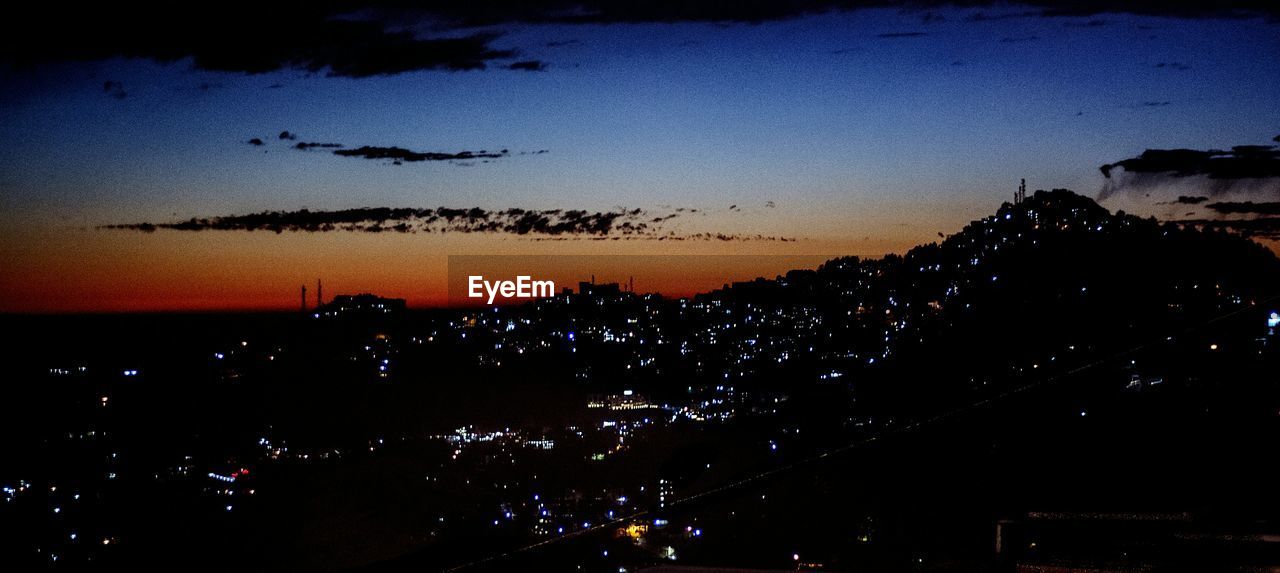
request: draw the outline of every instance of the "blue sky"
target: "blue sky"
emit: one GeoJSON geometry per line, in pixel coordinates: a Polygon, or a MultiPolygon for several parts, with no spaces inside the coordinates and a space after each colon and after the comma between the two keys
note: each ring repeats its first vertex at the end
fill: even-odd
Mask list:
{"type": "Polygon", "coordinates": [[[493,44],[548,63],[546,70],[421,71],[365,78],[337,78],[288,70],[256,75],[195,70],[189,59],[164,64],[145,59],[113,59],[12,72],[0,106],[0,136],[10,144],[0,151],[0,229],[10,242],[62,227],[238,214],[262,210],[333,209],[366,206],[525,208],[699,207],[712,213],[679,229],[766,233],[825,239],[854,252],[906,248],[994,210],[1025,176],[1032,188],[1067,187],[1094,196],[1103,182],[1097,166],[1156,148],[1217,148],[1270,142],[1280,129],[1280,33],[1265,19],[1187,19],[1111,14],[1082,17],[1022,17],[971,22],[972,9],[940,9],[941,22],[920,12],[884,9],[818,15],[754,24],[526,24],[505,26],[493,44]],[[418,151],[511,150],[509,157],[467,166],[444,162],[395,164],[294,149],[274,138],[282,129],[297,133],[302,141],[402,147],[418,151]],[[105,81],[120,82],[124,98],[104,90],[105,81]],[[718,214],[731,203],[749,208],[739,215],[718,214]],[[255,136],[267,141],[260,147],[244,143],[255,136]]]}

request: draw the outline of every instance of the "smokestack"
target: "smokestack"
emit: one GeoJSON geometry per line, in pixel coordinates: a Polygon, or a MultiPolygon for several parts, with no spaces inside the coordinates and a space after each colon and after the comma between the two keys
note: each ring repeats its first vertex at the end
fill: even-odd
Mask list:
{"type": "Polygon", "coordinates": [[[305,285],[301,285],[301,302],[300,311],[305,314],[307,310],[306,289],[305,285]]]}
{"type": "Polygon", "coordinates": [[[633,275],[629,277],[629,282],[628,291],[634,293],[634,277],[633,275]]]}
{"type": "Polygon", "coordinates": [[[323,297],[322,284],[321,279],[317,279],[317,305],[316,303],[317,308],[324,304],[323,297]]]}

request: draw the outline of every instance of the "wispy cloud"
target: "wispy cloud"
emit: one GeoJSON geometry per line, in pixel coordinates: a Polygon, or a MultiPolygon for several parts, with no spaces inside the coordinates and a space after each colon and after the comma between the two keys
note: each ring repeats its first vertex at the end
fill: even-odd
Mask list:
{"type": "MultiPolygon", "coordinates": [[[[288,148],[300,151],[329,150],[334,156],[383,161],[395,165],[406,163],[443,161],[461,165],[469,165],[478,160],[483,162],[508,156],[512,154],[509,149],[447,152],[431,151],[416,151],[397,146],[384,146],[364,145],[357,147],[349,147],[341,143],[298,141],[299,137],[297,133],[285,130],[275,138],[287,144],[292,143],[288,148]]],[[[253,146],[264,146],[268,144],[262,138],[254,137],[245,142],[253,146]]],[[[545,149],[530,151],[520,151],[516,155],[542,155],[550,152],[545,149]]]]}
{"type": "Polygon", "coordinates": [[[1262,217],[1247,219],[1188,219],[1175,221],[1183,225],[1192,225],[1198,227],[1233,232],[1247,237],[1272,240],[1280,240],[1280,217],[1262,217]]]}
{"type": "Polygon", "coordinates": [[[507,66],[507,69],[525,71],[535,71],[537,72],[546,71],[549,67],[547,63],[539,60],[525,60],[512,63],[507,66]]]}
{"type": "Polygon", "coordinates": [[[1209,200],[1209,197],[1199,196],[1192,196],[1180,195],[1174,200],[1161,202],[1158,204],[1172,204],[1193,205],[1197,205],[1205,202],[1209,200]]]}
{"type": "Polygon", "coordinates": [[[314,149],[338,149],[343,147],[343,145],[338,143],[308,142],[299,142],[292,146],[296,149],[304,151],[314,149]]]}
{"type": "Polygon", "coordinates": [[[157,223],[145,222],[100,225],[98,229],[134,231],[150,233],[160,231],[228,231],[286,233],[317,233],[340,232],[367,233],[452,233],[509,235],[538,240],[645,240],[668,241],[766,241],[789,242],[797,239],[788,237],[720,232],[680,232],[665,226],[674,219],[700,210],[691,208],[664,209],[657,212],[638,208],[617,208],[606,211],[563,209],[534,210],[517,208],[494,210],[479,208],[414,208],[369,207],[339,210],[266,211],[244,215],[230,215],[157,223]]]}
{"type": "Polygon", "coordinates": [[[373,146],[367,146],[351,149],[338,149],[332,152],[338,156],[380,160],[389,160],[394,163],[432,161],[450,161],[500,158],[509,155],[509,151],[505,149],[493,152],[485,150],[475,151],[443,152],[419,152],[393,146],[389,147],[373,146]]]}
{"type": "Polygon", "coordinates": [[[372,207],[331,211],[269,211],[245,215],[231,215],[163,223],[135,223],[102,225],[103,229],[118,229],[151,232],[162,229],[184,231],[209,231],[329,232],[338,231],[356,232],[501,233],[520,235],[581,235],[640,234],[653,232],[647,213],[640,209],[593,212],[582,210],[530,210],[515,208],[500,210],[488,210],[481,208],[406,208],[372,207]]]}

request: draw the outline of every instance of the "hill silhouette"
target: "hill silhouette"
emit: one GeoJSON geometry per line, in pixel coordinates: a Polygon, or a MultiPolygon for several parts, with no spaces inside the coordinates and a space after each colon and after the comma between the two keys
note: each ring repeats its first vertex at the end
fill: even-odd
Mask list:
{"type": "Polygon", "coordinates": [[[1110,211],[1089,198],[1064,189],[1037,192],[1018,203],[1004,203],[995,214],[972,222],[946,239],[872,261],[853,257],[833,259],[814,271],[793,271],[775,279],[739,283],[703,298],[741,305],[805,303],[821,308],[830,330],[827,342],[830,350],[847,349],[859,358],[855,367],[863,371],[863,397],[875,396],[912,410],[949,403],[973,387],[1000,386],[999,379],[1019,376],[1073,354],[1078,357],[1123,349],[1166,332],[1200,324],[1232,309],[1258,304],[1280,292],[1280,260],[1268,249],[1248,239],[1218,230],[1203,230],[1110,211]],[[877,371],[892,370],[892,382],[874,383],[877,371]]]}

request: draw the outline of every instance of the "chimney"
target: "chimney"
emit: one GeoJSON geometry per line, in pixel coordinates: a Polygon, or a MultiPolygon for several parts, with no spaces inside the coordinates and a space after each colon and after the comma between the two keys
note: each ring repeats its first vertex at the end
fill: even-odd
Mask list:
{"type": "Polygon", "coordinates": [[[322,285],[321,279],[317,279],[317,302],[316,304],[317,308],[324,304],[323,296],[322,285]]]}
{"type": "Polygon", "coordinates": [[[305,285],[301,285],[301,302],[300,311],[305,314],[307,310],[306,289],[305,285]]]}

